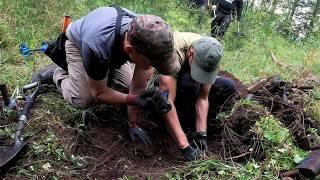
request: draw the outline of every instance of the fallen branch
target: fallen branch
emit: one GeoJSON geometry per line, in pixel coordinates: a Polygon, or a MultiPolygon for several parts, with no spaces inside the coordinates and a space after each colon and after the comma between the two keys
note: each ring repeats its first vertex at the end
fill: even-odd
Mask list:
{"type": "Polygon", "coordinates": [[[281,67],[285,67],[286,65],[278,61],[274,53],[271,51],[270,54],[271,52],[272,62],[280,66],[281,67]]]}
{"type": "Polygon", "coordinates": [[[226,162],[228,160],[231,160],[243,157],[249,154],[251,154],[251,152],[246,152],[244,153],[236,156],[225,158],[226,162]]]}

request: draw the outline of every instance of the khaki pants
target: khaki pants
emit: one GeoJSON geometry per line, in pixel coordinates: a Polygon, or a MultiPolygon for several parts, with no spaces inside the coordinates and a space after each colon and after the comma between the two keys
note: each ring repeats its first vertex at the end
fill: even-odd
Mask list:
{"type": "MultiPolygon", "coordinates": [[[[90,106],[95,104],[95,100],[91,94],[87,80],[87,76],[79,48],[76,47],[75,44],[68,40],[67,40],[65,44],[67,64],[68,64],[68,72],[67,72],[60,68],[56,69],[53,76],[53,80],[63,95],[64,99],[71,105],[77,108],[87,108],[90,106]]],[[[108,85],[112,88],[119,91],[124,93],[128,93],[130,84],[132,80],[134,69],[134,65],[128,62],[127,62],[118,69],[113,69],[109,70],[107,77],[105,79],[107,85],[107,78],[108,80],[108,85]]]]}

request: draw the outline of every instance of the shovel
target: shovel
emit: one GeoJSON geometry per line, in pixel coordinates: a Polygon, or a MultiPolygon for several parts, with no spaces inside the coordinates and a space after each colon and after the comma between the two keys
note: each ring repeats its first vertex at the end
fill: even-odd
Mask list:
{"type": "Polygon", "coordinates": [[[39,94],[41,88],[41,84],[40,82],[36,82],[30,84],[23,87],[22,92],[25,93],[28,89],[32,89],[35,88],[35,89],[30,95],[26,96],[26,99],[23,110],[19,118],[19,122],[15,135],[14,139],[14,143],[10,145],[4,145],[0,146],[0,167],[4,166],[7,163],[18,154],[25,145],[27,141],[24,141],[21,137],[21,135],[26,124],[28,125],[27,120],[28,122],[28,115],[34,103],[34,101],[39,94]]]}

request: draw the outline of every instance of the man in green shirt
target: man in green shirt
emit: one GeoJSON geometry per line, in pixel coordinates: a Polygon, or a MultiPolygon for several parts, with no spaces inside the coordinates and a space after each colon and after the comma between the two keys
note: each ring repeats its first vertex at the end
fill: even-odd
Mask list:
{"type": "Polygon", "coordinates": [[[204,37],[200,35],[192,33],[185,33],[179,32],[174,34],[174,45],[176,54],[178,55],[181,66],[180,71],[174,75],[155,75],[153,79],[155,82],[159,82],[160,90],[168,90],[168,100],[172,107],[171,111],[164,115],[166,126],[170,134],[177,144],[186,159],[190,161],[198,159],[201,151],[208,151],[207,142],[207,124],[209,105],[210,103],[210,109],[217,109],[210,116],[215,116],[222,105],[231,97],[236,93],[235,85],[233,81],[227,78],[217,76],[220,63],[223,52],[223,48],[220,42],[214,38],[210,37],[204,37]],[[180,119],[177,112],[181,109],[194,112],[192,117],[180,119]],[[189,143],[187,136],[184,131],[188,128],[191,128],[191,141],[194,143],[189,143]],[[193,127],[189,127],[188,127],[191,123],[193,127]],[[208,101],[213,98],[212,102],[208,101]]]}

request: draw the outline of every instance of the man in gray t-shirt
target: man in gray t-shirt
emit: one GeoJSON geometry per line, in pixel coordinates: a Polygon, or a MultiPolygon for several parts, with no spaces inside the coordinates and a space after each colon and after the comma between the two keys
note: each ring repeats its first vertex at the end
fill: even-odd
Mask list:
{"type": "Polygon", "coordinates": [[[128,105],[128,116],[130,123],[129,133],[132,139],[138,138],[146,143],[150,143],[150,139],[142,129],[137,126],[136,121],[138,108],[145,110],[164,110],[162,113],[169,111],[171,107],[163,98],[161,92],[155,90],[149,91],[145,91],[146,83],[152,73],[152,65],[159,73],[168,75],[179,71],[180,65],[174,53],[173,36],[170,26],[158,16],[148,15],[133,16],[137,15],[125,9],[110,7],[103,7],[94,10],[84,17],[71,23],[67,28],[66,35],[68,39],[65,44],[66,56],[68,67],[67,72],[61,68],[56,68],[53,74],[53,80],[67,102],[75,107],[82,108],[86,108],[92,105],[97,104],[128,105]]]}

